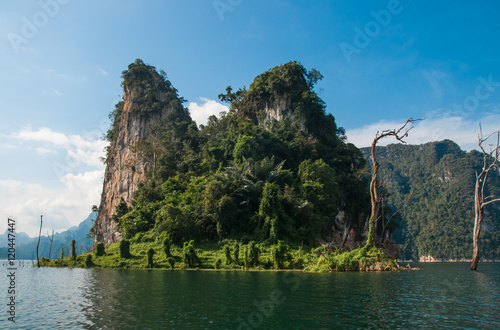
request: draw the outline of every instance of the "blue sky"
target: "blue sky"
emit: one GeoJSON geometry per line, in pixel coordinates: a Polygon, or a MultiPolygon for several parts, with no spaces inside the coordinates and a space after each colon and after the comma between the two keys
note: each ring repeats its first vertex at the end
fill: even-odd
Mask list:
{"type": "Polygon", "coordinates": [[[349,140],[362,148],[369,144],[377,130],[395,128],[410,117],[425,119],[414,128],[407,142],[418,143],[451,138],[467,150],[475,147],[477,123],[482,122],[485,131],[500,130],[500,3],[495,1],[326,1],[245,0],[117,1],[40,0],[36,1],[0,1],[0,158],[0,232],[5,231],[8,216],[17,220],[19,230],[36,236],[40,214],[44,215],[46,229],[60,231],[77,224],[88,216],[91,206],[99,203],[104,166],[99,162],[105,143],[99,139],[109,124],[107,116],[121,96],[121,72],[137,58],[166,72],[199,124],[210,114],[225,110],[216,97],[229,85],[238,88],[250,84],[255,76],[277,65],[296,59],[309,69],[316,68],[325,76],[316,89],[340,126],[346,128],[349,140]]]}

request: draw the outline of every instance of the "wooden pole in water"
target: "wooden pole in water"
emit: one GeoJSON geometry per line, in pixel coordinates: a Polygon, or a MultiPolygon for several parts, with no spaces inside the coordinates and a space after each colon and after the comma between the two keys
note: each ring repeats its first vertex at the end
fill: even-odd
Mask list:
{"type": "MultiPolygon", "coordinates": [[[[52,236],[50,239],[51,242],[49,252],[49,257],[48,255],[49,262],[51,257],[51,252],[54,236],[54,231],[53,229],[52,236]]],[[[48,233],[47,231],[47,236],[49,237],[48,233]]]]}
{"type": "Polygon", "coordinates": [[[39,253],[39,247],[41,235],[42,228],[43,222],[43,215],[41,215],[41,221],[39,234],[39,238],[38,240],[36,252],[37,252],[37,262],[38,268],[40,268],[39,253]]]}

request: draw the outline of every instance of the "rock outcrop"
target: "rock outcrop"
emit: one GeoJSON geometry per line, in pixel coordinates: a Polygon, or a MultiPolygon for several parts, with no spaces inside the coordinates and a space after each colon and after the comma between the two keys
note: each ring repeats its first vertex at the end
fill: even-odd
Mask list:
{"type": "Polygon", "coordinates": [[[177,111],[184,112],[182,105],[174,89],[165,77],[160,75],[154,67],[146,65],[139,60],[129,66],[129,70],[124,72],[124,90],[123,101],[118,104],[114,114],[113,122],[108,137],[110,144],[107,154],[105,175],[99,211],[94,228],[95,235],[94,246],[100,241],[107,245],[121,240],[120,233],[116,230],[117,223],[112,217],[122,198],[128,205],[133,198],[139,183],[147,181],[146,174],[152,167],[154,163],[145,159],[138,151],[139,141],[151,139],[154,128],[166,121],[171,120],[177,111]]]}

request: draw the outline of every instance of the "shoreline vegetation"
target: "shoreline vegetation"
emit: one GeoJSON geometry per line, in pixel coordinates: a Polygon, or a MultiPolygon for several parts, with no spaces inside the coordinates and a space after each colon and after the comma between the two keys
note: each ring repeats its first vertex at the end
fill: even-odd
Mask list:
{"type": "Polygon", "coordinates": [[[314,248],[286,244],[280,240],[275,244],[257,244],[252,241],[246,244],[233,240],[225,240],[220,243],[210,242],[204,242],[198,246],[192,241],[184,243],[183,247],[171,245],[168,239],[159,235],[155,238],[144,235],[140,235],[131,240],[125,240],[112,244],[104,250],[103,245],[99,245],[94,251],[77,256],[75,260],[72,256],[50,260],[44,257],[40,261],[40,266],[46,267],[95,268],[179,270],[210,270],[233,271],[298,271],[322,273],[344,271],[387,271],[408,270],[408,268],[399,265],[397,260],[390,260],[379,248],[366,246],[347,252],[331,251],[325,246],[314,248]]]}

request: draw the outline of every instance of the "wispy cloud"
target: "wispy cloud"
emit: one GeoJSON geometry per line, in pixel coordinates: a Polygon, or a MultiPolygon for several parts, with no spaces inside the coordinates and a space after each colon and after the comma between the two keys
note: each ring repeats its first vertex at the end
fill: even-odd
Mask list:
{"type": "MultiPolygon", "coordinates": [[[[477,148],[477,134],[480,122],[485,133],[496,131],[500,129],[500,114],[496,113],[489,113],[476,120],[459,116],[446,116],[434,117],[415,123],[414,128],[409,132],[409,136],[405,139],[407,143],[416,145],[434,141],[438,141],[448,139],[455,141],[463,150],[469,151],[477,148]]],[[[397,129],[405,123],[406,119],[400,120],[382,120],[378,122],[358,128],[348,129],[346,133],[348,141],[360,148],[370,146],[377,132],[388,129],[397,129]]],[[[393,139],[388,138],[380,141],[379,145],[386,145],[398,142],[393,139]]]]}
{"type": "Polygon", "coordinates": [[[58,96],[62,96],[62,93],[61,93],[57,90],[53,88],[51,88],[51,91],[58,96]]]}
{"type": "Polygon", "coordinates": [[[101,67],[99,65],[97,68],[98,70],[101,74],[106,76],[109,75],[109,72],[108,72],[101,67]]]}
{"type": "Polygon", "coordinates": [[[58,153],[54,150],[39,147],[35,149],[37,153],[41,155],[48,154],[54,154],[58,153]]]}
{"type": "MultiPolygon", "coordinates": [[[[44,215],[44,227],[58,231],[65,230],[72,226],[77,225],[86,218],[91,211],[91,206],[99,203],[100,195],[102,188],[103,170],[96,170],[77,174],[69,173],[61,178],[59,187],[53,188],[37,184],[11,180],[0,180],[0,216],[4,219],[11,218],[16,219],[16,231],[25,232],[32,236],[37,236],[40,215],[44,215]]],[[[0,223],[0,232],[4,232],[6,228],[6,221],[0,223]]]]}
{"type": "MultiPolygon", "coordinates": [[[[91,210],[91,206],[99,203],[103,180],[104,166],[99,159],[105,155],[104,148],[108,144],[93,133],[87,136],[77,135],[70,135],[45,127],[34,129],[27,127],[15,133],[2,136],[8,143],[0,145],[0,148],[20,149],[24,152],[31,152],[36,157],[45,157],[44,161],[39,163],[50,165],[54,171],[54,180],[45,180],[46,184],[41,184],[37,182],[24,182],[20,180],[0,180],[0,217],[5,218],[10,217],[17,220],[17,230],[36,236],[39,223],[40,215],[44,214],[44,223],[48,228],[61,231],[78,224],[86,218],[91,210]]],[[[0,222],[0,232],[4,232],[6,228],[6,222],[0,222]]]]}
{"type": "Polygon", "coordinates": [[[425,78],[429,83],[433,91],[434,95],[438,98],[442,97],[443,95],[443,90],[445,90],[445,88],[442,84],[446,85],[446,89],[448,89],[452,88],[452,87],[448,79],[448,78],[447,74],[441,71],[431,70],[433,71],[422,71],[422,73],[425,78]]]}
{"type": "Polygon", "coordinates": [[[189,111],[192,118],[198,125],[206,125],[208,118],[212,115],[218,116],[221,112],[225,112],[229,111],[229,107],[220,103],[216,102],[216,101],[205,98],[199,98],[203,103],[199,104],[195,102],[190,102],[188,106],[189,111]]]}
{"type": "Polygon", "coordinates": [[[53,131],[48,128],[44,127],[37,130],[33,130],[29,128],[24,129],[19,132],[12,134],[11,137],[15,140],[38,143],[45,143],[44,147],[39,147],[36,150],[39,154],[44,153],[55,153],[55,149],[61,149],[65,150],[72,161],[72,163],[80,163],[91,166],[102,166],[100,158],[104,156],[104,149],[108,142],[98,139],[87,138],[79,135],[67,135],[63,133],[53,131]]]}

